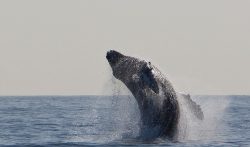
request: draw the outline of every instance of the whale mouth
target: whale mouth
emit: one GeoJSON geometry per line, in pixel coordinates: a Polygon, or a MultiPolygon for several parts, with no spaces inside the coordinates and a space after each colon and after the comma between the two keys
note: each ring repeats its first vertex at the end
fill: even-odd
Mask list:
{"type": "Polygon", "coordinates": [[[114,65],[123,57],[125,56],[120,53],[116,51],[112,50],[111,50],[107,52],[106,57],[106,58],[111,65],[114,65]]]}

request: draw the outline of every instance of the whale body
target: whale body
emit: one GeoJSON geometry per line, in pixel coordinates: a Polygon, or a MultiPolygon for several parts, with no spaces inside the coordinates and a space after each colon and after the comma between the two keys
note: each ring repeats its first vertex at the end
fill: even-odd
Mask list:
{"type": "MultiPolygon", "coordinates": [[[[151,138],[158,137],[167,137],[173,140],[178,134],[177,128],[179,120],[180,114],[180,106],[178,102],[177,94],[172,85],[162,73],[153,65],[149,62],[134,57],[126,56],[114,50],[107,51],[106,57],[111,67],[113,72],[113,76],[117,79],[123,82],[130,91],[137,101],[140,112],[140,116],[141,120],[140,125],[140,134],[151,138]]],[[[192,101],[190,107],[196,107],[197,110],[200,111],[200,107],[193,102],[190,98],[187,98],[188,101],[192,101]]],[[[203,117],[203,113],[197,113],[202,120],[203,117]]]]}

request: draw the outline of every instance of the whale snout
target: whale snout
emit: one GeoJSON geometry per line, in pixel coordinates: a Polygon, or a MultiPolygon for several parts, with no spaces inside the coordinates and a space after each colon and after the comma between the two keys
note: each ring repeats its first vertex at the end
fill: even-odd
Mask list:
{"type": "Polygon", "coordinates": [[[113,65],[117,63],[122,57],[123,57],[125,56],[120,53],[116,51],[112,50],[111,50],[107,52],[106,57],[106,58],[111,65],[113,65]]]}
{"type": "Polygon", "coordinates": [[[112,53],[111,51],[108,51],[106,55],[106,59],[110,62],[113,60],[112,53]]]}

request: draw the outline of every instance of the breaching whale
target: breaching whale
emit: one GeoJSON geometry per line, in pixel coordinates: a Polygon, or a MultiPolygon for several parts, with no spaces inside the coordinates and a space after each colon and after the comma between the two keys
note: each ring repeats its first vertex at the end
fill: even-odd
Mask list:
{"type": "MultiPolygon", "coordinates": [[[[161,137],[167,137],[173,140],[178,134],[177,128],[180,115],[180,106],[178,102],[177,94],[174,89],[172,85],[162,73],[153,65],[149,62],[134,57],[126,56],[114,50],[107,51],[106,57],[112,69],[114,77],[123,82],[131,92],[137,101],[140,112],[141,117],[140,128],[140,135],[152,138],[161,137]]],[[[187,104],[194,108],[197,113],[196,114],[199,119],[203,119],[203,114],[200,108],[196,103],[191,100],[190,96],[185,96],[188,102],[187,104]]]]}

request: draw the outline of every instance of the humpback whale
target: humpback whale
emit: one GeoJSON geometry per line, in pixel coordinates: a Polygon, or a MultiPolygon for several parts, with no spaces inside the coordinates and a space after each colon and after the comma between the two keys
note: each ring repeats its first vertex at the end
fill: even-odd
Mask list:
{"type": "MultiPolygon", "coordinates": [[[[176,138],[178,134],[178,128],[177,130],[180,114],[180,106],[178,102],[178,98],[177,94],[172,85],[164,75],[160,71],[160,70],[149,62],[134,57],[126,56],[114,50],[107,51],[106,57],[112,69],[113,75],[115,78],[123,82],[130,91],[136,100],[140,111],[140,134],[151,138],[162,137],[166,137],[172,139],[176,138]]],[[[190,107],[195,107],[196,111],[200,112],[194,114],[200,119],[204,118],[200,108],[196,103],[192,101],[189,95],[184,95],[189,103],[190,107]]]]}

